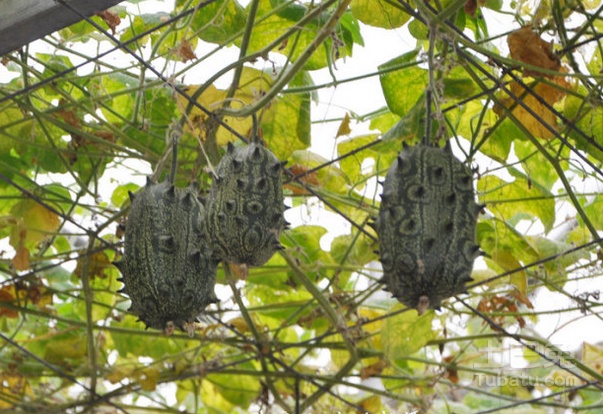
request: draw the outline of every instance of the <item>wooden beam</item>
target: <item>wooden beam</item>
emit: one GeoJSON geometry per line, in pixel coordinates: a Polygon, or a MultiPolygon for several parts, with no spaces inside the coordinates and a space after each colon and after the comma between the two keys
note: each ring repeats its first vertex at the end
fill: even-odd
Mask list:
{"type": "MultiPolygon", "coordinates": [[[[38,39],[81,20],[80,16],[54,0],[0,0],[0,56],[10,52],[34,40],[38,39]]],[[[66,0],[64,1],[85,16],[91,16],[98,12],[114,6],[124,0],[66,0]]]]}

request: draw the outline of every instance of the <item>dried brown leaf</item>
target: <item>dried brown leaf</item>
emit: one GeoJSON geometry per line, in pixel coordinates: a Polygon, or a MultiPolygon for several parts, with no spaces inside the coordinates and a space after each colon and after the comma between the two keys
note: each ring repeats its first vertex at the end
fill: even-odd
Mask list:
{"type": "Polygon", "coordinates": [[[18,271],[24,271],[30,269],[30,252],[25,246],[21,245],[16,249],[16,253],[12,260],[13,267],[18,271]]]}
{"type": "Polygon", "coordinates": [[[454,356],[443,357],[443,362],[450,365],[446,365],[446,376],[452,383],[456,384],[459,382],[459,378],[458,371],[456,364],[453,362],[456,357],[454,356]]]}
{"type": "Polygon", "coordinates": [[[186,40],[187,39],[182,39],[175,51],[176,55],[181,61],[185,63],[191,60],[197,59],[193,49],[191,43],[186,40]]]}
{"type": "Polygon", "coordinates": [[[98,12],[97,15],[98,16],[108,25],[113,35],[115,35],[117,26],[120,24],[121,20],[118,14],[108,10],[103,10],[105,11],[98,12]]]}
{"type": "Polygon", "coordinates": [[[14,285],[4,285],[0,290],[0,317],[5,316],[8,318],[17,318],[18,314],[17,310],[9,308],[3,307],[1,303],[4,302],[13,302],[16,298],[16,291],[14,285]]]}
{"type": "Polygon", "coordinates": [[[464,10],[465,14],[470,15],[468,16],[474,17],[477,9],[477,0],[467,0],[465,4],[464,5],[464,10]]]}
{"type": "Polygon", "coordinates": [[[360,375],[362,380],[364,380],[374,376],[380,375],[383,370],[387,365],[386,361],[380,360],[379,361],[375,363],[362,368],[361,371],[360,375]]]}
{"type": "MultiPolygon", "coordinates": [[[[511,57],[515,59],[533,66],[537,66],[552,71],[558,71],[561,67],[560,59],[554,53],[552,49],[552,43],[546,42],[528,25],[510,34],[507,39],[511,57]]],[[[544,75],[540,71],[526,69],[523,75],[530,76],[544,75]]]]}
{"type": "MultiPolygon", "coordinates": [[[[294,164],[289,168],[294,177],[300,176],[299,181],[309,185],[316,186],[320,186],[320,182],[316,171],[309,173],[310,167],[304,165],[298,164],[294,164]]],[[[309,194],[306,190],[294,184],[286,184],[285,187],[295,194],[309,194]]]]}

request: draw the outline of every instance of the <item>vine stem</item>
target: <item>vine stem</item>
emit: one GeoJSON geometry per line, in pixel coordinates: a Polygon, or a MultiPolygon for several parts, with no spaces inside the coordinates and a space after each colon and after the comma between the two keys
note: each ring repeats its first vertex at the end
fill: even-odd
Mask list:
{"type": "MultiPolygon", "coordinates": [[[[263,336],[257,328],[242,299],[236,286],[236,282],[230,269],[229,263],[223,261],[223,267],[225,276],[232,291],[234,299],[241,312],[241,314],[247,325],[255,341],[260,363],[262,367],[262,372],[266,374],[270,372],[264,356],[264,349],[268,345],[265,336],[263,336]]],[[[275,400],[276,404],[289,413],[290,409],[281,397],[273,382],[273,377],[270,375],[265,375],[266,383],[275,400]]]]}
{"type": "Polygon", "coordinates": [[[319,46],[331,35],[334,30],[336,25],[350,4],[352,0],[342,0],[326,23],[321,29],[313,40],[294,63],[287,69],[282,76],[278,78],[269,91],[258,100],[252,104],[238,110],[234,110],[230,108],[223,108],[217,111],[222,116],[246,117],[255,112],[269,103],[287,84],[303,67],[319,46]]]}
{"type": "Polygon", "coordinates": [[[358,359],[358,354],[356,349],[355,342],[350,336],[347,329],[347,325],[341,315],[337,314],[323,294],[308,277],[288,251],[285,250],[280,252],[281,255],[289,265],[295,277],[316,300],[330,322],[341,335],[344,341],[346,347],[350,355],[349,359],[346,363],[337,373],[327,380],[327,383],[305,400],[301,405],[300,412],[304,412],[309,407],[334,385],[338,382],[353,369],[358,359]]]}
{"type": "MultiPolygon", "coordinates": [[[[89,386],[90,400],[93,401],[97,396],[96,392],[98,368],[93,328],[94,324],[92,310],[93,294],[90,285],[90,274],[89,270],[91,266],[91,256],[90,251],[93,250],[96,238],[94,234],[90,234],[87,251],[89,253],[84,256],[84,261],[81,275],[81,279],[84,292],[86,321],[86,331],[88,354],[88,358],[90,366],[90,388],[89,386]]],[[[87,407],[91,409],[91,405],[87,407]]]]}
{"type": "MultiPolygon", "coordinates": [[[[189,102],[179,122],[183,126],[186,120],[186,115],[191,111],[193,107],[197,107],[211,117],[218,115],[198,104],[197,99],[205,90],[221,77],[230,71],[237,68],[246,62],[254,61],[254,60],[265,57],[269,51],[277,47],[294,33],[300,30],[313,19],[318,17],[325,9],[335,2],[335,0],[328,0],[312,10],[300,20],[295,23],[297,24],[286,31],[283,35],[277,38],[261,50],[253,53],[235,61],[225,66],[213,75],[203,84],[198,87],[192,95],[186,95],[188,102],[189,102]]],[[[228,129],[236,136],[241,136],[236,131],[228,129]]],[[[222,123],[222,127],[230,127],[226,124],[222,123]]],[[[243,117],[246,115],[240,115],[243,117]]]]}
{"type": "Polygon", "coordinates": [[[241,63],[235,70],[232,82],[225,101],[225,105],[229,105],[231,100],[239,86],[240,80],[244,66],[245,57],[247,53],[257,13],[259,6],[259,0],[252,0],[249,7],[247,20],[245,30],[241,42],[239,56],[239,60],[241,63]]]}

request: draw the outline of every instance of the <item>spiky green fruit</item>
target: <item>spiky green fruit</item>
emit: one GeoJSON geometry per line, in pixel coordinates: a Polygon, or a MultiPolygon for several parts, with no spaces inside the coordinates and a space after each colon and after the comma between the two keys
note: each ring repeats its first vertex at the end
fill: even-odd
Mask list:
{"type": "Polygon", "coordinates": [[[382,281],[393,296],[408,307],[416,308],[421,313],[428,308],[438,309],[443,300],[465,291],[465,283],[472,280],[470,276],[474,260],[480,251],[476,241],[476,220],[483,207],[475,203],[471,171],[447,150],[421,145],[403,149],[389,169],[385,178],[379,214],[374,226],[379,238],[379,252],[384,274],[382,281]]]}
{"type": "Polygon", "coordinates": [[[277,250],[283,249],[279,241],[281,233],[287,224],[283,215],[285,208],[282,187],[281,173],[283,165],[273,153],[258,143],[254,142],[245,146],[235,147],[231,144],[216,168],[216,175],[208,198],[206,230],[220,258],[229,262],[254,266],[260,266],[269,260],[277,250]]]}
{"type": "Polygon", "coordinates": [[[218,260],[214,256],[204,233],[205,209],[198,198],[196,188],[192,185],[187,188],[177,188],[171,183],[166,181],[158,184],[147,183],[141,192],[131,196],[131,207],[125,233],[123,260],[115,264],[122,273],[124,285],[123,291],[130,297],[132,304],[130,311],[149,327],[169,331],[175,327],[191,329],[192,324],[207,306],[218,301],[214,292],[215,280],[218,260]]]}

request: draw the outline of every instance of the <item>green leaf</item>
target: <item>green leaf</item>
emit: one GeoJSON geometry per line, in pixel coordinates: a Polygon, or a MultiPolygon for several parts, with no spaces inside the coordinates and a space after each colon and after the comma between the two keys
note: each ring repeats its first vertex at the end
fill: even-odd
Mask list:
{"type": "MultiPolygon", "coordinates": [[[[376,175],[384,172],[396,157],[399,150],[399,144],[396,142],[382,142],[355,153],[353,156],[346,156],[340,160],[341,169],[352,183],[354,188],[358,190],[363,190],[367,179],[376,175]],[[375,164],[369,169],[363,168],[363,164],[366,159],[371,159],[375,164]]],[[[377,139],[377,135],[364,135],[341,141],[337,146],[337,151],[339,158],[373,142],[377,139]]]]}
{"type": "Polygon", "coordinates": [[[461,66],[455,66],[444,76],[443,81],[444,87],[443,91],[444,97],[450,100],[462,100],[470,97],[479,92],[477,85],[473,80],[461,66]]]}
{"type": "MultiPolygon", "coordinates": [[[[261,383],[256,376],[237,373],[235,374],[208,374],[203,382],[203,389],[207,391],[210,389],[219,394],[232,405],[245,409],[258,397],[262,388],[261,383]],[[206,382],[210,383],[211,387],[206,388],[206,382]]],[[[245,361],[236,365],[237,370],[256,372],[259,370],[259,363],[255,361],[245,361]]],[[[212,405],[212,401],[204,399],[207,405],[212,405]]]]}
{"type": "Polygon", "coordinates": [[[408,25],[408,29],[410,33],[413,37],[419,41],[429,40],[429,31],[426,25],[421,21],[416,19],[412,19],[408,25]]]}
{"type": "Polygon", "coordinates": [[[503,0],[486,0],[484,6],[492,10],[499,11],[500,11],[503,5],[503,0]]]}
{"type": "Polygon", "coordinates": [[[125,201],[129,199],[128,191],[134,193],[139,187],[138,185],[131,183],[126,184],[118,186],[113,192],[111,196],[111,202],[113,206],[117,207],[121,207],[125,201]]]}
{"type": "Polygon", "coordinates": [[[355,17],[363,23],[368,25],[387,29],[391,29],[401,27],[410,19],[410,15],[403,11],[402,7],[383,0],[352,0],[351,6],[351,10],[355,17]]]}
{"type": "MultiPolygon", "coordinates": [[[[410,356],[424,347],[430,341],[436,337],[436,333],[432,329],[432,323],[434,316],[434,312],[430,310],[419,316],[415,310],[410,310],[396,314],[385,319],[381,333],[381,341],[383,348],[385,359],[396,365],[396,360],[401,360],[410,356]]],[[[393,313],[404,308],[401,304],[397,304],[389,311],[393,313]]]]}
{"type": "Polygon", "coordinates": [[[287,237],[283,237],[281,241],[285,247],[295,248],[299,252],[298,257],[301,263],[312,265],[314,267],[320,264],[329,262],[329,256],[320,246],[320,238],[328,232],[324,227],[312,225],[302,225],[289,230],[286,234],[287,237]]]}
{"type": "Polygon", "coordinates": [[[579,93],[585,92],[585,96],[567,95],[565,102],[565,110],[564,115],[569,119],[570,125],[574,125],[581,130],[583,134],[578,133],[574,128],[570,129],[570,135],[575,139],[577,148],[584,150],[599,161],[603,161],[603,105],[590,105],[584,88],[580,88],[579,93]]]}
{"type": "Polygon", "coordinates": [[[587,260],[590,256],[588,250],[580,250],[566,254],[562,254],[575,247],[573,245],[545,238],[546,237],[531,236],[529,239],[531,243],[536,249],[541,259],[555,258],[552,260],[548,260],[542,264],[547,273],[545,280],[547,285],[551,290],[556,291],[563,288],[568,276],[566,269],[575,264],[578,260],[583,259],[587,260]]]}
{"type": "Polygon", "coordinates": [[[331,255],[337,263],[348,266],[362,266],[376,259],[374,252],[375,242],[370,238],[363,234],[356,234],[354,235],[343,235],[334,238],[331,247],[331,255]]]}
{"type": "Polygon", "coordinates": [[[288,268],[285,259],[276,253],[270,260],[261,267],[249,269],[249,273],[246,280],[249,285],[256,284],[269,286],[274,289],[280,289],[284,287],[289,278],[287,271],[288,268]]]}
{"type": "Polygon", "coordinates": [[[386,108],[382,108],[384,109],[383,113],[371,118],[369,128],[372,130],[377,130],[383,133],[390,129],[400,120],[400,116],[393,113],[386,108]]]}
{"type": "MultiPolygon", "coordinates": [[[[524,135],[514,122],[507,118],[495,128],[492,134],[487,139],[485,143],[481,148],[482,152],[489,156],[493,159],[503,163],[505,163],[510,152],[511,145],[514,141],[518,141],[517,137],[523,137],[524,135]]],[[[493,114],[493,110],[488,110],[490,119],[493,114]]],[[[487,131],[487,125],[484,125],[485,131],[487,131]]],[[[495,125],[492,123],[488,125],[495,125]]]]}
{"type": "Polygon", "coordinates": [[[91,83],[89,89],[94,98],[105,103],[101,107],[101,111],[104,117],[111,123],[119,124],[120,125],[131,119],[135,106],[135,90],[139,81],[135,78],[119,72],[113,72],[94,79],[91,83]]]}
{"type": "MultiPolygon", "coordinates": [[[[382,135],[382,140],[387,141],[395,140],[398,141],[404,141],[408,143],[423,138],[426,134],[426,123],[425,121],[427,116],[425,99],[425,95],[422,95],[413,108],[405,115],[401,118],[395,126],[382,135]]],[[[431,125],[430,135],[433,140],[438,135],[439,123],[434,117],[430,117],[431,125]]]]}
{"type": "Polygon", "coordinates": [[[283,288],[275,288],[265,285],[252,285],[249,289],[246,295],[251,305],[259,315],[267,316],[273,319],[275,326],[272,328],[277,328],[286,321],[290,321],[290,323],[295,323],[297,319],[310,313],[314,306],[305,308],[301,313],[300,309],[313,299],[312,295],[308,292],[300,289],[292,289],[287,286],[283,288]],[[295,318],[290,320],[293,315],[295,318]]]}
{"type": "Polygon", "coordinates": [[[515,180],[511,182],[507,182],[496,176],[490,175],[481,178],[478,182],[478,192],[480,195],[480,202],[485,203],[490,211],[503,220],[510,220],[517,215],[528,213],[540,219],[544,226],[547,232],[551,230],[555,220],[555,201],[552,194],[544,188],[538,186],[534,183],[529,183],[525,176],[517,171],[510,169],[509,171],[515,176],[515,180]]]}
{"type": "Polygon", "coordinates": [[[52,183],[43,186],[43,196],[46,203],[48,203],[60,211],[64,213],[68,211],[72,206],[73,201],[71,195],[70,191],[61,184],[57,183],[52,183]]]}
{"type": "Polygon", "coordinates": [[[346,286],[353,271],[343,269],[360,268],[377,258],[374,252],[378,247],[378,243],[364,234],[356,233],[351,235],[336,236],[331,244],[331,255],[334,261],[342,266],[342,270],[337,275],[337,284],[340,289],[353,290],[354,286],[346,286]]]}
{"type": "Polygon", "coordinates": [[[124,358],[132,354],[137,357],[146,356],[153,358],[160,358],[178,351],[178,347],[175,345],[173,340],[166,338],[158,333],[154,335],[141,335],[141,331],[145,330],[143,322],[137,322],[137,317],[128,314],[118,321],[112,320],[110,324],[119,330],[111,331],[110,336],[115,350],[117,350],[120,356],[124,358]]]}
{"type": "MultiPolygon", "coordinates": [[[[271,150],[279,159],[284,160],[288,159],[295,151],[305,149],[310,146],[311,136],[311,125],[310,92],[295,94],[283,94],[271,104],[270,110],[266,111],[262,120],[262,124],[263,138],[271,150]]],[[[301,72],[292,79],[288,87],[303,87],[312,85],[312,79],[306,72],[301,72]]]]}
{"type": "MultiPolygon", "coordinates": [[[[269,52],[265,48],[297,24],[297,21],[309,12],[308,7],[286,1],[266,0],[260,0],[260,4],[258,9],[256,23],[249,42],[249,52],[251,53],[263,50],[269,52]]],[[[328,39],[319,47],[313,53],[304,66],[306,70],[316,70],[326,67],[331,60],[351,55],[354,39],[358,38],[359,34],[357,29],[352,26],[353,15],[344,19],[348,19],[345,24],[340,22],[334,29],[334,34],[342,44],[337,46],[332,39],[328,39]]],[[[275,48],[269,51],[282,54],[294,63],[313,41],[329,17],[326,12],[321,14],[315,19],[305,25],[303,30],[297,31],[275,48]]]]}
{"type": "Polygon", "coordinates": [[[512,261],[527,263],[532,263],[540,258],[539,254],[529,240],[508,223],[494,217],[490,219],[478,222],[477,229],[477,239],[481,249],[496,260],[496,258],[500,258],[499,266],[506,270],[512,270],[513,266],[512,261]],[[513,259],[508,258],[507,254],[510,254],[513,259]]]}
{"type": "MultiPolygon", "coordinates": [[[[86,256],[80,255],[78,262],[78,266],[74,272],[73,279],[77,279],[81,286],[81,278],[85,272],[89,279],[89,283],[90,287],[93,292],[94,302],[92,306],[92,319],[94,322],[109,319],[117,298],[114,291],[119,283],[115,280],[118,273],[111,264],[107,255],[103,251],[92,254],[88,260],[88,268],[86,273],[83,268],[86,261],[86,256]]],[[[85,299],[83,296],[80,300],[76,301],[73,305],[73,310],[80,320],[87,321],[87,313],[85,299]]]]}
{"type": "MultiPolygon", "coordinates": [[[[584,211],[586,215],[589,219],[592,224],[596,229],[603,230],[603,195],[597,195],[594,199],[584,206],[584,211]]],[[[583,224],[583,218],[578,214],[578,219],[581,224],[583,224]]]]}
{"type": "MultiPolygon", "coordinates": [[[[325,189],[335,193],[340,193],[347,194],[347,177],[336,165],[332,164],[322,168],[311,174],[313,174],[318,184],[312,183],[322,189],[325,189]]],[[[309,151],[303,151],[299,150],[293,152],[290,158],[292,161],[293,165],[302,166],[309,169],[324,165],[328,160],[319,155],[309,151]]]]}
{"type": "Polygon", "coordinates": [[[406,116],[411,109],[415,107],[428,84],[428,71],[419,67],[416,58],[418,54],[417,49],[407,53],[393,59],[379,66],[381,84],[383,93],[389,108],[393,113],[402,117],[406,116]]]}
{"type": "Polygon", "coordinates": [[[24,137],[31,135],[26,131],[31,131],[31,123],[24,120],[23,112],[16,105],[4,104],[0,108],[0,152],[4,154],[10,152],[11,149],[22,145],[23,136],[24,137]]]}
{"type": "Polygon", "coordinates": [[[52,340],[44,341],[46,342],[44,355],[44,359],[49,363],[59,365],[79,365],[83,364],[88,351],[87,346],[87,337],[80,332],[73,331],[53,336],[52,340]]]}
{"type": "MultiPolygon", "coordinates": [[[[40,60],[44,64],[43,77],[48,78],[52,77],[73,67],[73,65],[69,57],[55,54],[36,53],[36,58],[40,60]]],[[[73,88],[70,83],[73,79],[68,75],[57,78],[51,85],[45,85],[43,89],[50,96],[58,97],[62,95],[56,90],[59,89],[69,90],[73,88]]]]}
{"type": "MultiPolygon", "coordinates": [[[[550,191],[555,183],[558,179],[558,175],[545,156],[541,154],[530,141],[526,141],[514,140],[514,147],[515,153],[521,162],[524,170],[525,170],[532,183],[542,187],[549,191],[550,191]]],[[[555,153],[559,152],[552,147],[549,151],[555,153]]],[[[562,161],[562,166],[567,167],[567,162],[562,161]]],[[[563,155],[558,158],[562,159],[563,155]]]]}
{"type": "MultiPolygon", "coordinates": [[[[191,27],[200,39],[211,43],[226,44],[233,41],[233,39],[237,34],[242,32],[246,24],[247,17],[247,13],[237,0],[218,0],[211,3],[204,5],[194,16],[191,27]]],[[[186,2],[182,0],[178,0],[176,5],[180,6],[186,2]]]]}
{"type": "MultiPolygon", "coordinates": [[[[121,43],[126,43],[135,37],[147,32],[151,29],[161,24],[165,20],[170,19],[169,15],[163,12],[156,12],[158,13],[136,15],[129,26],[120,37],[121,43]]],[[[127,45],[126,47],[137,52],[137,49],[142,48],[147,43],[150,38],[150,35],[144,35],[135,42],[127,45]]]]}
{"type": "Polygon", "coordinates": [[[350,57],[352,54],[352,48],[355,43],[361,46],[364,46],[364,39],[363,39],[359,23],[353,13],[347,10],[342,16],[339,22],[342,29],[337,33],[344,38],[344,43],[350,57]]]}

